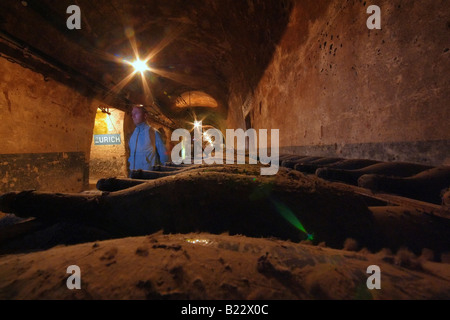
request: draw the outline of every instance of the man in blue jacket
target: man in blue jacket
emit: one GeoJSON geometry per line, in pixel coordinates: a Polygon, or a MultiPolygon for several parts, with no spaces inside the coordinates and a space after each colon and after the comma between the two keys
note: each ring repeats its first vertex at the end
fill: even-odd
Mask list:
{"type": "Polygon", "coordinates": [[[150,127],[146,122],[147,114],[146,110],[142,107],[135,106],[132,110],[132,118],[136,127],[131,137],[129,142],[130,156],[128,160],[130,170],[151,170],[152,166],[160,164],[164,165],[168,160],[168,157],[165,146],[158,131],[150,127]]]}

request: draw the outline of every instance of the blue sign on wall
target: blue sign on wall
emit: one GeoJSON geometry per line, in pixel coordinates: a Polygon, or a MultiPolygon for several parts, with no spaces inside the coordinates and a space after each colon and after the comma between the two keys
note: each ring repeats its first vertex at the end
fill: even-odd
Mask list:
{"type": "Polygon", "coordinates": [[[94,145],[120,145],[121,143],[121,139],[120,134],[102,134],[100,135],[94,135],[94,145]]]}

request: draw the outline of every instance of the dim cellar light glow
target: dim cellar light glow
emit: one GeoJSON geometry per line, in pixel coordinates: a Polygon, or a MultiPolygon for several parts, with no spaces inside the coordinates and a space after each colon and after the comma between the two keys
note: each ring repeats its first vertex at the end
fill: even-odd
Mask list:
{"type": "Polygon", "coordinates": [[[209,143],[212,147],[213,146],[213,142],[210,136],[205,132],[204,134],[203,134],[205,138],[209,143]]]}
{"type": "Polygon", "coordinates": [[[184,241],[194,244],[202,244],[206,245],[210,243],[211,243],[211,241],[207,239],[187,239],[184,241]]]}
{"type": "Polygon", "coordinates": [[[199,128],[200,127],[202,122],[200,121],[195,121],[194,124],[194,128],[199,128]]]}
{"type": "Polygon", "coordinates": [[[181,156],[183,160],[186,158],[186,153],[185,144],[185,140],[186,139],[182,138],[183,143],[182,144],[181,156]]]}

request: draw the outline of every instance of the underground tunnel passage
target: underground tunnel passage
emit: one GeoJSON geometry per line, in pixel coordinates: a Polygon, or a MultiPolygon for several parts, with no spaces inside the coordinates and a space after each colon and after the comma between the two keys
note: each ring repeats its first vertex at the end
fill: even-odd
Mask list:
{"type": "Polygon", "coordinates": [[[249,0],[245,1],[213,0],[180,1],[172,0],[97,1],[4,0],[0,2],[0,147],[0,298],[4,300],[33,299],[266,300],[405,300],[450,299],[450,61],[450,9],[445,1],[428,0],[408,3],[403,1],[249,0]],[[382,278],[371,277],[370,266],[377,266],[382,278]],[[78,279],[68,271],[69,265],[82,271],[78,279]]]}

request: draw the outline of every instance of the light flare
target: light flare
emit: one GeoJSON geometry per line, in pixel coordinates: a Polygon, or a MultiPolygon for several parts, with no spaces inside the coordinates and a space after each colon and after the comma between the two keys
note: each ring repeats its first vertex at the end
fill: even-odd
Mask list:
{"type": "Polygon", "coordinates": [[[136,72],[140,72],[141,74],[145,72],[145,71],[149,71],[150,69],[147,65],[147,61],[143,61],[139,59],[138,59],[131,63],[125,60],[123,60],[127,63],[130,63],[133,67],[135,71],[136,72]]]}
{"type": "Polygon", "coordinates": [[[307,238],[306,240],[312,240],[314,239],[314,235],[307,232],[303,225],[302,224],[290,209],[285,205],[277,200],[271,199],[272,202],[276,208],[279,213],[290,223],[295,227],[301,231],[306,234],[307,238]]]}
{"type": "Polygon", "coordinates": [[[194,128],[197,129],[201,127],[201,123],[203,122],[200,121],[194,121],[194,128]]]}

